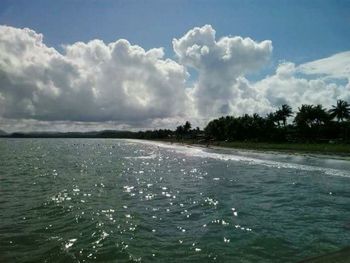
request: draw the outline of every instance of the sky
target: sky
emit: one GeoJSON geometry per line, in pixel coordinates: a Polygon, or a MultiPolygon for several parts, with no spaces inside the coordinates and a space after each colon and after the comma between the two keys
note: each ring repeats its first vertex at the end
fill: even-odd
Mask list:
{"type": "Polygon", "coordinates": [[[173,128],[188,119],[195,125],[202,127],[211,119],[220,116],[250,114],[256,112],[263,115],[288,102],[295,111],[302,104],[321,104],[328,108],[339,99],[350,101],[350,1],[325,0],[313,1],[235,1],[149,0],[109,1],[105,0],[33,1],[2,0],[0,4],[0,129],[10,132],[48,130],[73,131],[80,130],[173,128]]]}

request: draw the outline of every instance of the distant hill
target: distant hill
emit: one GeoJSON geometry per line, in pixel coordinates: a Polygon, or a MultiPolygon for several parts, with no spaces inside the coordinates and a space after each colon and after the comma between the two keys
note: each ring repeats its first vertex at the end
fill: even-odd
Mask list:
{"type": "Polygon", "coordinates": [[[1,130],[0,131],[0,136],[7,135],[7,133],[5,131],[1,130]]]}
{"type": "Polygon", "coordinates": [[[4,134],[0,136],[18,138],[129,138],[146,139],[163,138],[167,138],[174,133],[169,130],[140,131],[138,132],[127,131],[109,130],[101,130],[103,131],[80,132],[16,132],[9,134],[4,133],[4,134]]]}

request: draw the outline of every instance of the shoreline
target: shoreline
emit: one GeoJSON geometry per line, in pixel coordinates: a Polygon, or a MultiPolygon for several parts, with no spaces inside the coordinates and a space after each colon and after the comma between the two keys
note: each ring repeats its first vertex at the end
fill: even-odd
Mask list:
{"type": "Polygon", "coordinates": [[[107,139],[134,140],[154,142],[158,142],[166,144],[171,144],[194,147],[197,147],[205,149],[218,150],[235,151],[244,151],[254,153],[282,154],[306,156],[311,156],[320,158],[341,159],[350,161],[350,144],[344,144],[298,143],[283,143],[261,142],[227,142],[223,141],[199,142],[192,139],[181,140],[171,139],[142,139],[134,138],[92,137],[10,137],[0,136],[0,139],[98,139],[102,140],[107,139]]]}
{"type": "MultiPolygon", "coordinates": [[[[210,150],[243,151],[254,153],[282,154],[295,155],[308,156],[321,158],[325,158],[346,160],[350,161],[350,152],[334,151],[321,151],[312,149],[304,149],[310,144],[290,144],[291,148],[285,147],[275,147],[276,145],[280,146],[285,146],[288,144],[264,143],[254,143],[236,142],[232,143],[228,142],[221,142],[215,141],[209,145],[202,143],[194,142],[191,140],[185,140],[181,141],[173,140],[169,140],[148,140],[167,144],[171,144],[194,147],[197,147],[210,150]],[[298,150],[298,145],[300,147],[298,150]]],[[[315,144],[315,146],[319,146],[322,144],[315,144]]],[[[350,151],[350,144],[349,147],[349,151],[350,151]]]]}

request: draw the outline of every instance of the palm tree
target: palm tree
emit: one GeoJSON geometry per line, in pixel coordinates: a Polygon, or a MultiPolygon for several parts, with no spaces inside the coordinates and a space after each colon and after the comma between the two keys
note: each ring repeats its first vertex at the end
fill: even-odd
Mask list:
{"type": "Polygon", "coordinates": [[[279,122],[278,118],[279,118],[276,113],[277,112],[275,112],[267,114],[266,119],[266,120],[274,125],[276,125],[276,123],[279,127],[279,122]]]}
{"type": "Polygon", "coordinates": [[[326,110],[320,105],[315,106],[313,105],[305,105],[305,104],[300,107],[294,120],[295,123],[300,127],[304,126],[311,127],[316,125],[320,125],[325,124],[329,120],[329,116],[326,110]]]}
{"type": "Polygon", "coordinates": [[[181,137],[181,139],[183,138],[184,130],[183,125],[182,127],[181,125],[177,127],[175,131],[175,133],[178,141],[181,137]]]}
{"type": "Polygon", "coordinates": [[[329,110],[330,115],[332,118],[337,118],[338,122],[341,121],[343,121],[345,119],[350,119],[350,106],[346,101],[342,100],[337,100],[337,102],[336,106],[332,105],[332,109],[329,110]]]}
{"type": "Polygon", "coordinates": [[[187,133],[185,134],[189,133],[189,132],[191,128],[191,123],[188,121],[186,121],[185,125],[183,127],[184,133],[187,133]]]}
{"type": "Polygon", "coordinates": [[[292,108],[288,105],[287,104],[283,104],[280,109],[279,108],[276,112],[276,115],[280,121],[281,119],[283,123],[284,128],[285,126],[286,128],[286,121],[288,117],[292,116],[292,108]]]}
{"type": "Polygon", "coordinates": [[[294,119],[295,124],[299,127],[310,126],[311,126],[310,121],[310,113],[312,110],[313,105],[305,105],[303,104],[299,109],[298,107],[299,111],[297,113],[295,118],[294,119]]]}
{"type": "Polygon", "coordinates": [[[322,105],[318,104],[313,110],[313,115],[314,119],[318,125],[326,124],[330,119],[330,117],[326,109],[323,108],[322,105]]]}

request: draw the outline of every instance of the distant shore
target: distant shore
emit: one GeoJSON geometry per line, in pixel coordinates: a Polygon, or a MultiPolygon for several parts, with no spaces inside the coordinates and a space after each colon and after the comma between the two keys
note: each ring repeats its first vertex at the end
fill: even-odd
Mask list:
{"type": "Polygon", "coordinates": [[[161,139],[157,138],[153,139],[137,138],[130,136],[105,136],[107,137],[98,136],[94,133],[67,133],[59,134],[61,133],[35,134],[21,134],[21,136],[11,135],[12,134],[0,136],[0,138],[29,138],[33,139],[46,138],[53,139],[57,138],[64,139],[75,139],[79,138],[84,139],[130,139],[152,141],[167,143],[172,143],[182,145],[187,145],[215,149],[236,149],[257,151],[264,152],[278,152],[292,154],[310,154],[328,157],[339,157],[343,159],[350,159],[350,144],[344,143],[290,143],[262,142],[226,141],[188,139],[178,140],[174,138],[168,139],[161,139]]]}
{"type": "Polygon", "coordinates": [[[286,143],[252,142],[234,142],[220,141],[200,142],[193,140],[188,139],[184,140],[166,139],[158,139],[154,141],[184,145],[188,145],[202,147],[216,149],[233,149],[250,150],[268,152],[277,152],[293,154],[313,154],[332,157],[339,157],[344,158],[350,160],[350,145],[346,144],[314,143],[286,143]]]}

